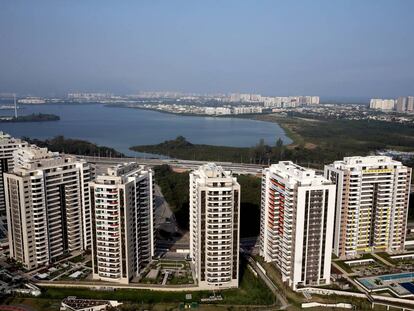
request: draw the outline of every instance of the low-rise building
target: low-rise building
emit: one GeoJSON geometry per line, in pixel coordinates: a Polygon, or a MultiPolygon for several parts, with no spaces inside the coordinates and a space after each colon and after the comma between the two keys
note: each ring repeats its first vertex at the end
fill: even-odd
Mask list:
{"type": "Polygon", "coordinates": [[[111,307],[117,307],[122,304],[115,300],[105,300],[85,299],[81,299],[74,296],[69,296],[61,301],[60,311],[102,311],[106,310],[111,307]]]}

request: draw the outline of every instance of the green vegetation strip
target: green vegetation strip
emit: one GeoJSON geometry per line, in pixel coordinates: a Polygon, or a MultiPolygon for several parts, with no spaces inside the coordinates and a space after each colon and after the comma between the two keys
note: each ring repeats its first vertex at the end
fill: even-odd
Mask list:
{"type": "Polygon", "coordinates": [[[10,119],[0,119],[0,122],[37,122],[52,121],[56,121],[61,120],[59,116],[53,114],[33,113],[34,114],[19,116],[16,118],[14,117],[10,119]]]}
{"type": "Polygon", "coordinates": [[[22,138],[31,144],[34,144],[40,147],[47,147],[49,150],[57,152],[63,152],[68,154],[72,154],[88,156],[113,157],[124,157],[124,155],[112,148],[97,145],[87,141],[76,139],[70,139],[63,136],[57,136],[53,138],[45,140],[33,139],[26,137],[22,138]]]}
{"type": "MultiPolygon", "coordinates": [[[[164,165],[155,167],[155,177],[156,183],[160,186],[162,193],[172,209],[178,224],[181,229],[188,230],[189,218],[189,173],[179,173],[175,172],[167,165],[164,165]]],[[[241,233],[241,237],[249,237],[258,235],[260,226],[260,211],[261,179],[257,177],[248,175],[240,175],[237,178],[241,186],[241,233]]]]}
{"type": "Polygon", "coordinates": [[[249,116],[258,120],[278,123],[295,142],[290,146],[285,146],[275,139],[275,143],[267,146],[261,139],[255,147],[243,148],[193,144],[180,135],[174,140],[166,141],[160,144],[152,145],[132,146],[131,150],[165,155],[176,158],[190,160],[221,161],[268,164],[270,162],[276,162],[280,160],[290,160],[303,165],[308,165],[320,168],[324,165],[347,156],[360,155],[366,155],[375,150],[390,148],[394,149],[412,151],[414,144],[414,125],[370,120],[312,119],[308,116],[295,113],[289,116],[283,116],[276,114],[249,116]]]}
{"type": "MultiPolygon", "coordinates": [[[[62,299],[68,296],[75,296],[80,298],[99,299],[117,300],[126,302],[141,303],[180,302],[186,301],[185,295],[191,292],[193,301],[199,301],[214,294],[209,291],[194,291],[172,292],[144,290],[139,289],[135,290],[131,289],[120,289],[113,291],[97,291],[81,288],[55,288],[49,287],[44,289],[41,298],[56,299],[62,299]]],[[[221,294],[224,301],[219,301],[218,304],[241,305],[269,305],[274,303],[274,298],[271,292],[261,280],[256,278],[242,263],[240,288],[220,291],[216,291],[215,294],[221,294]]]]}

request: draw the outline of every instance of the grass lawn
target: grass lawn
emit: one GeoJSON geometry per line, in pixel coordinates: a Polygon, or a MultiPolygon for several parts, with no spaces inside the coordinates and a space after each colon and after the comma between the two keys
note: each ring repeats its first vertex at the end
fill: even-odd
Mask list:
{"type": "MultiPolygon", "coordinates": [[[[120,289],[113,291],[96,291],[83,288],[59,288],[55,287],[51,288],[45,288],[40,298],[55,299],[62,299],[68,296],[76,296],[82,298],[119,300],[119,301],[135,303],[177,303],[185,301],[185,295],[190,292],[193,297],[193,301],[200,301],[201,298],[208,297],[214,293],[208,291],[196,291],[170,292],[143,290],[139,289],[135,290],[131,289],[120,289]]],[[[274,303],[274,296],[264,283],[256,277],[246,268],[244,262],[241,265],[241,278],[240,287],[237,289],[218,291],[214,292],[222,295],[223,299],[219,304],[238,305],[269,305],[274,303]]]]}
{"type": "Polygon", "coordinates": [[[60,310],[60,300],[41,299],[37,298],[21,297],[10,297],[5,299],[5,301],[2,301],[0,304],[9,305],[17,305],[30,308],[30,310],[43,311],[60,310]]]}
{"type": "Polygon", "coordinates": [[[376,255],[382,258],[386,261],[393,265],[396,265],[398,260],[392,259],[389,254],[385,253],[385,252],[381,253],[376,253],[376,255]]]}
{"type": "Polygon", "coordinates": [[[372,255],[373,254],[367,253],[365,254],[364,254],[359,258],[357,259],[374,259],[372,260],[377,261],[379,260],[372,255]]]}
{"type": "Polygon", "coordinates": [[[337,264],[337,265],[348,273],[353,273],[353,271],[351,267],[343,261],[339,260],[333,262],[336,264],[337,264]]]}
{"type": "Polygon", "coordinates": [[[291,310],[297,310],[305,300],[304,296],[301,294],[293,291],[284,283],[282,281],[280,273],[273,264],[268,263],[264,262],[260,256],[255,256],[254,259],[262,265],[266,271],[268,276],[278,288],[282,290],[282,292],[292,306],[291,310]]]}
{"type": "MultiPolygon", "coordinates": [[[[290,305],[287,309],[289,311],[296,311],[301,310],[301,304],[307,301],[302,294],[297,292],[292,291],[287,285],[283,283],[281,277],[280,273],[274,265],[264,262],[260,256],[256,256],[255,260],[259,262],[265,269],[269,278],[273,281],[286,297],[290,305]]],[[[344,297],[335,295],[325,296],[312,294],[312,301],[316,301],[322,303],[327,303],[348,302],[354,304],[357,308],[357,310],[366,310],[370,309],[370,303],[363,299],[348,297],[344,297]]],[[[320,310],[331,310],[326,308],[312,308],[311,311],[320,310]]],[[[341,309],[335,309],[336,310],[343,310],[341,309]]],[[[350,289],[355,291],[355,289],[350,289]]]]}

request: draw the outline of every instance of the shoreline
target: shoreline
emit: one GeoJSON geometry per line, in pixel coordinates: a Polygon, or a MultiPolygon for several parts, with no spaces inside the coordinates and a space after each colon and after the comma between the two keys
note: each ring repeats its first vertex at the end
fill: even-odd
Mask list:
{"type": "MultiPolygon", "coordinates": [[[[183,113],[177,113],[169,111],[161,110],[153,108],[137,107],[131,107],[122,105],[114,104],[104,104],[104,107],[135,109],[148,111],[152,111],[167,114],[178,116],[193,117],[197,117],[224,118],[241,119],[245,119],[262,122],[270,123],[278,125],[283,131],[285,136],[289,138],[292,142],[288,144],[284,144],[284,146],[289,146],[299,144],[297,136],[301,136],[295,133],[289,128],[284,124],[276,122],[269,120],[265,120],[256,118],[262,116],[275,115],[275,113],[252,114],[226,115],[211,115],[205,114],[183,113]]],[[[247,146],[245,147],[234,147],[236,148],[250,148],[255,146],[247,146]]],[[[232,147],[234,146],[222,146],[225,147],[232,147]]],[[[215,145],[206,145],[209,146],[217,146],[215,145]]],[[[217,147],[221,147],[218,144],[217,147]]]]}

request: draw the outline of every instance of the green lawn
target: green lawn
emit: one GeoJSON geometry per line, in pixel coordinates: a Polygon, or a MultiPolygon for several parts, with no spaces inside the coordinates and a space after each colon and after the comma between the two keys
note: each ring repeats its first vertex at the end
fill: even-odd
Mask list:
{"type": "Polygon", "coordinates": [[[336,264],[348,273],[353,273],[353,271],[350,266],[343,261],[339,260],[333,262],[336,264]]]}
{"type": "Polygon", "coordinates": [[[382,253],[376,253],[376,255],[382,258],[386,261],[393,265],[397,264],[397,261],[391,258],[390,255],[384,252],[382,253]]]}
{"type": "MultiPolygon", "coordinates": [[[[157,303],[166,302],[164,303],[175,302],[177,303],[185,301],[185,294],[191,293],[194,301],[200,301],[201,298],[208,297],[214,293],[207,291],[196,291],[174,292],[126,289],[120,289],[113,291],[96,291],[83,288],[68,288],[46,287],[43,292],[41,298],[54,299],[62,299],[68,296],[76,296],[81,298],[100,299],[109,299],[122,301],[126,301],[134,303],[157,303]]],[[[224,299],[219,304],[240,305],[268,305],[274,303],[274,298],[272,293],[262,281],[254,276],[247,268],[242,261],[240,270],[241,280],[239,289],[216,291],[216,294],[221,294],[224,299]]]]}

